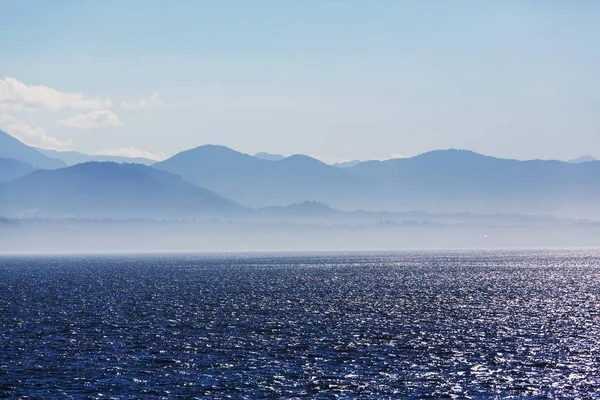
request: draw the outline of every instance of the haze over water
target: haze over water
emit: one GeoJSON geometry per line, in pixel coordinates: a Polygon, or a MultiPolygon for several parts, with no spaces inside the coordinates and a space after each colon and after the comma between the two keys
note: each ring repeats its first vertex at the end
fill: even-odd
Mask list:
{"type": "Polygon", "coordinates": [[[29,398],[390,398],[591,397],[600,396],[600,251],[545,251],[491,251],[372,253],[92,256],[4,256],[0,258],[0,397],[29,398]]]}

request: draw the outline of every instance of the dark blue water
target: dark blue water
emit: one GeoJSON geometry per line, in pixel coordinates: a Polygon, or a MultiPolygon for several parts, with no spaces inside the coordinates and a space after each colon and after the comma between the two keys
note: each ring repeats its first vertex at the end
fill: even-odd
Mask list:
{"type": "Polygon", "coordinates": [[[0,257],[0,397],[17,398],[303,398],[383,398],[600,397],[600,253],[591,251],[417,253],[344,255],[104,256],[0,257]]]}

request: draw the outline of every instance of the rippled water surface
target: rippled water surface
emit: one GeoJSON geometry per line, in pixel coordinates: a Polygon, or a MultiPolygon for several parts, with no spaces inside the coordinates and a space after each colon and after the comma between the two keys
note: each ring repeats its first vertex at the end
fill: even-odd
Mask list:
{"type": "Polygon", "coordinates": [[[387,254],[90,256],[0,257],[0,397],[19,398],[412,398],[600,397],[600,253],[592,251],[525,251],[519,252],[403,253],[387,254]]]}

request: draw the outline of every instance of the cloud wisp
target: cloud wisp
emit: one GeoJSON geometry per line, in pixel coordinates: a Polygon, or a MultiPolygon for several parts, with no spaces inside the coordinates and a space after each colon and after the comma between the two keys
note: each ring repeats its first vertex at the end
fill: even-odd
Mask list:
{"type": "MultiPolygon", "coordinates": [[[[2,77],[0,81],[0,128],[26,144],[45,149],[51,149],[60,151],[73,150],[73,143],[70,139],[64,140],[48,135],[42,127],[32,125],[14,116],[22,112],[53,112],[63,110],[76,110],[80,112],[72,116],[56,121],[57,126],[75,129],[90,129],[120,127],[123,123],[119,116],[111,110],[115,105],[109,98],[90,97],[79,92],[64,92],[45,85],[26,84],[12,77],[2,77]]],[[[129,147],[101,151],[97,154],[112,155],[126,157],[141,157],[160,160],[165,158],[164,154],[154,154],[145,150],[129,147]]],[[[121,108],[125,110],[140,110],[162,106],[158,92],[154,92],[148,97],[135,102],[121,102],[121,108]]]]}
{"type": "Polygon", "coordinates": [[[0,113],[0,128],[27,145],[47,149],[62,151],[72,150],[73,144],[71,140],[62,140],[52,136],[48,135],[44,129],[40,127],[30,125],[18,119],[11,115],[4,113],[0,113]]]}
{"type": "Polygon", "coordinates": [[[14,116],[18,113],[25,111],[31,112],[69,110],[94,110],[87,114],[78,114],[70,118],[57,122],[62,126],[69,126],[81,128],[89,128],[99,126],[118,126],[122,124],[118,116],[105,109],[113,106],[113,102],[108,99],[87,96],[79,92],[66,92],[54,89],[45,85],[29,85],[11,77],[2,77],[0,81],[0,127],[19,140],[28,145],[42,148],[62,151],[73,149],[73,144],[71,140],[62,140],[49,135],[42,127],[32,125],[14,116]]]}
{"type": "Polygon", "coordinates": [[[108,149],[95,153],[98,155],[116,156],[120,157],[135,158],[147,158],[152,160],[161,161],[167,158],[164,153],[152,153],[145,150],[132,147],[122,147],[115,149],[108,149]]]}
{"type": "Polygon", "coordinates": [[[45,110],[51,110],[72,109],[79,110],[100,109],[110,107],[114,104],[109,99],[93,98],[88,97],[81,93],[72,93],[59,91],[44,85],[28,85],[10,77],[5,77],[0,80],[0,112],[11,112],[45,110]]]}
{"type": "Polygon", "coordinates": [[[122,126],[123,124],[119,117],[110,110],[97,110],[87,113],[81,113],[71,117],[58,121],[57,125],[77,129],[90,129],[106,127],[115,127],[122,126]]]}
{"type": "Polygon", "coordinates": [[[140,110],[149,108],[153,108],[162,106],[162,102],[161,102],[159,97],[159,93],[153,92],[148,98],[144,98],[136,102],[125,102],[125,101],[121,103],[121,108],[125,110],[140,110]]]}

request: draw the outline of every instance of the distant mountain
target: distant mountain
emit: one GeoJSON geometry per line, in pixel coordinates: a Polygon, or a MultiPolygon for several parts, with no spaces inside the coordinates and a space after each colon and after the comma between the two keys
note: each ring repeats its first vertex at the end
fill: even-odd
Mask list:
{"type": "Polygon", "coordinates": [[[267,153],[263,152],[259,152],[254,155],[254,157],[265,160],[273,161],[277,161],[281,160],[285,158],[285,156],[278,154],[267,153]]]}
{"type": "MultiPolygon", "coordinates": [[[[397,215],[408,210],[418,210],[428,213],[517,214],[554,215],[562,217],[600,219],[600,162],[523,161],[495,158],[463,150],[437,150],[414,157],[377,161],[367,161],[343,168],[330,165],[304,155],[295,155],[275,161],[262,159],[221,146],[206,145],[183,152],[150,167],[137,164],[85,163],[52,171],[31,171],[38,168],[37,164],[0,160],[0,181],[16,180],[0,184],[0,216],[16,216],[20,215],[134,218],[189,218],[240,213],[249,218],[261,217],[286,221],[322,219],[363,221],[409,219],[419,215],[397,215]],[[232,202],[259,209],[255,213],[232,202]]],[[[27,150],[46,161],[51,159],[4,134],[0,136],[0,154],[12,150],[31,156],[27,150]]]]}
{"type": "Polygon", "coordinates": [[[278,220],[290,220],[319,219],[321,220],[330,218],[334,216],[341,216],[349,214],[333,208],[325,204],[313,201],[304,201],[306,202],[296,203],[285,206],[274,206],[259,208],[257,211],[256,215],[262,218],[272,218],[278,220]]]}
{"type": "Polygon", "coordinates": [[[272,161],[261,159],[235,151],[226,147],[207,145],[180,153],[164,161],[154,164],[155,168],[176,174],[200,186],[216,192],[247,206],[260,207],[275,205],[283,205],[310,200],[319,201],[339,205],[352,197],[354,193],[364,191],[369,184],[366,180],[345,171],[304,155],[294,155],[278,161],[272,161]]]}
{"type": "Polygon", "coordinates": [[[399,212],[409,210],[420,210],[432,213],[460,213],[469,212],[483,214],[504,213],[554,214],[567,217],[600,218],[600,205],[595,201],[600,195],[600,163],[587,163],[575,164],[558,161],[523,161],[495,158],[463,150],[442,150],[429,152],[415,157],[363,162],[351,167],[343,168],[328,165],[306,156],[296,155],[277,161],[262,160],[219,146],[203,146],[179,154],[153,166],[159,169],[179,175],[192,182],[252,207],[283,206],[308,200],[325,203],[342,210],[361,209],[365,210],[399,212]]]}
{"type": "Polygon", "coordinates": [[[31,165],[36,168],[51,169],[60,168],[66,166],[63,161],[53,158],[47,156],[26,145],[4,131],[0,130],[0,158],[9,158],[18,160],[31,165]]]}
{"type": "Polygon", "coordinates": [[[586,155],[572,160],[567,161],[570,163],[575,163],[575,164],[587,162],[591,162],[598,161],[597,159],[590,155],[586,155]]]}
{"type": "Polygon", "coordinates": [[[494,158],[463,150],[439,150],[408,158],[364,162],[348,169],[348,171],[376,183],[380,191],[363,202],[371,207],[393,211],[416,209],[433,212],[477,212],[481,213],[498,212],[557,213],[573,215],[593,212],[600,216],[600,209],[596,200],[600,194],[600,163],[573,164],[559,161],[522,161],[494,158]]]}
{"type": "Polygon", "coordinates": [[[301,223],[305,222],[321,224],[335,223],[342,224],[388,224],[393,225],[398,223],[411,225],[418,224],[471,225],[469,226],[480,225],[485,226],[490,225],[515,227],[528,225],[543,226],[553,226],[562,222],[578,222],[573,220],[564,220],[548,215],[500,214],[448,213],[431,213],[420,211],[408,211],[398,212],[357,210],[349,211],[338,210],[322,203],[308,201],[285,206],[275,206],[260,208],[249,216],[264,222],[270,222],[301,223]]]}
{"type": "Polygon", "coordinates": [[[355,160],[351,160],[353,161],[349,161],[337,163],[331,164],[339,168],[349,168],[357,165],[363,161],[355,160]]]}
{"type": "Polygon", "coordinates": [[[98,163],[91,162],[55,170],[39,170],[17,180],[0,185],[0,215],[6,216],[104,218],[161,218],[198,217],[233,214],[242,210],[240,206],[208,190],[196,186],[175,175],[137,164],[98,163]]]}
{"type": "Polygon", "coordinates": [[[134,163],[146,165],[151,165],[157,162],[155,160],[139,157],[125,157],[102,155],[93,155],[72,151],[61,152],[53,150],[35,149],[44,154],[53,158],[62,160],[66,165],[71,166],[76,164],[94,161],[95,162],[106,162],[129,163],[134,163]]]}
{"type": "Polygon", "coordinates": [[[24,176],[36,170],[30,165],[16,159],[0,158],[0,182],[7,182],[24,176]]]}

